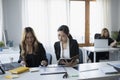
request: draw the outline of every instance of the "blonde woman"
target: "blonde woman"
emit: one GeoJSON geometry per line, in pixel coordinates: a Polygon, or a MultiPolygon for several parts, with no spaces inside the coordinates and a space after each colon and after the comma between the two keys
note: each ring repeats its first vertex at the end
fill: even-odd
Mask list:
{"type": "Polygon", "coordinates": [[[107,28],[103,28],[101,34],[101,39],[108,39],[108,45],[112,47],[116,46],[116,40],[112,40],[114,39],[110,38],[110,36],[109,32],[107,28]]]}
{"type": "Polygon", "coordinates": [[[46,52],[42,44],[43,43],[40,43],[37,39],[33,30],[31,27],[27,27],[25,28],[24,29],[24,33],[23,31],[22,40],[20,46],[20,58],[18,62],[22,64],[23,65],[27,66],[28,67],[38,67],[40,65],[44,65],[45,67],[48,63],[47,64],[46,52]]]}
{"type": "MultiPolygon", "coordinates": [[[[101,32],[101,35],[97,38],[102,39],[108,39],[108,45],[112,47],[116,46],[116,42],[117,44],[116,40],[113,40],[110,36],[109,32],[107,28],[103,28],[101,32]]],[[[96,62],[99,62],[100,59],[109,59],[109,52],[108,51],[106,52],[97,52],[96,57],[96,62]]],[[[91,52],[89,56],[89,57],[91,60],[92,63],[93,61],[93,53],[91,52]]]]}

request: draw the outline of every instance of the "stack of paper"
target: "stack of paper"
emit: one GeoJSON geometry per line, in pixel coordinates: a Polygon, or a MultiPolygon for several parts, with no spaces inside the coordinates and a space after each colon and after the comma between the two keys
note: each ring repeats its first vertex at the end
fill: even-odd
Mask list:
{"type": "Polygon", "coordinates": [[[103,73],[107,74],[111,74],[118,73],[118,72],[115,68],[111,67],[101,67],[100,69],[103,73]]]}

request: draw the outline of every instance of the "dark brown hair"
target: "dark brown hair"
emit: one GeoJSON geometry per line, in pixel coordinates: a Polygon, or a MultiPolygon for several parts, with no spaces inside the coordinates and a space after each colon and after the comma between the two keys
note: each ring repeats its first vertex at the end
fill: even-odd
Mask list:
{"type": "Polygon", "coordinates": [[[67,36],[68,34],[68,38],[71,39],[72,39],[72,37],[70,33],[69,34],[69,29],[67,25],[61,25],[58,29],[57,31],[63,31],[67,36]]]}

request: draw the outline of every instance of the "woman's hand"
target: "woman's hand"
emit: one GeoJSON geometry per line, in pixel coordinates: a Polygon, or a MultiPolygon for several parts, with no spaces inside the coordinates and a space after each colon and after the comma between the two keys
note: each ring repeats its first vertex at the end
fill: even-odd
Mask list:
{"type": "Polygon", "coordinates": [[[20,63],[22,66],[26,66],[25,61],[21,61],[20,63]]]}
{"type": "Polygon", "coordinates": [[[42,66],[47,66],[48,64],[46,60],[42,60],[41,63],[42,66]]]}
{"type": "Polygon", "coordinates": [[[65,63],[65,60],[62,60],[62,59],[58,61],[58,64],[61,65],[65,65],[66,61],[65,63]]]}
{"type": "Polygon", "coordinates": [[[71,67],[75,66],[78,62],[75,60],[71,60],[69,63],[66,59],[65,65],[69,67],[71,67]]]}
{"type": "Polygon", "coordinates": [[[113,47],[117,45],[117,41],[116,40],[109,45],[112,47],[113,47]]]}

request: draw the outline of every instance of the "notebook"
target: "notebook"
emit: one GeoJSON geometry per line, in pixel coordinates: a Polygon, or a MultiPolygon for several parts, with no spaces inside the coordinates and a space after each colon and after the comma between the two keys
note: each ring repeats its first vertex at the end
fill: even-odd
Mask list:
{"type": "Polygon", "coordinates": [[[94,42],[94,47],[97,48],[107,48],[108,46],[108,39],[95,39],[94,42]]]}
{"type": "Polygon", "coordinates": [[[67,62],[66,61],[68,62],[75,61],[79,58],[79,55],[75,55],[77,56],[74,56],[68,59],[64,58],[60,58],[58,61],[58,65],[60,66],[64,66],[65,67],[67,65],[62,64],[61,61],[67,62]]]}
{"type": "Polygon", "coordinates": [[[18,74],[28,71],[30,69],[27,67],[20,66],[22,67],[18,67],[14,69],[10,70],[10,72],[14,74],[18,74]]]}

